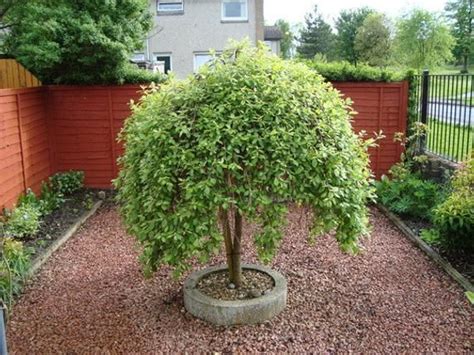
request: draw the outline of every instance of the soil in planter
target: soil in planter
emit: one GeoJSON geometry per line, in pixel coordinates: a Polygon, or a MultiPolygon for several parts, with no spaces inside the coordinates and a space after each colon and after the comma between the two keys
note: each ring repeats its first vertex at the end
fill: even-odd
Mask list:
{"type": "Polygon", "coordinates": [[[265,273],[259,271],[248,269],[243,269],[242,276],[242,286],[238,289],[232,284],[230,284],[227,270],[212,273],[202,278],[197,285],[197,289],[207,296],[221,300],[247,300],[260,297],[270,292],[274,287],[274,281],[272,277],[265,273]]]}
{"type": "Polygon", "coordinates": [[[40,229],[38,233],[24,241],[26,246],[31,250],[32,256],[34,258],[40,255],[72,225],[76,222],[79,217],[87,211],[91,209],[94,203],[99,200],[98,191],[83,189],[66,197],[66,201],[56,210],[41,219],[40,229]]]}

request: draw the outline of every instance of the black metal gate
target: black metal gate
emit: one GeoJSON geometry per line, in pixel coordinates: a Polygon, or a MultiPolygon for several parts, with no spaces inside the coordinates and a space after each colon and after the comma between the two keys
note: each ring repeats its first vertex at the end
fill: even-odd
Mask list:
{"type": "Polygon", "coordinates": [[[428,131],[424,143],[424,149],[428,152],[454,162],[459,162],[467,158],[473,152],[474,136],[474,75],[465,74],[447,75],[430,75],[428,71],[424,71],[422,75],[416,76],[415,94],[417,99],[418,109],[418,120],[428,126],[428,131]]]}

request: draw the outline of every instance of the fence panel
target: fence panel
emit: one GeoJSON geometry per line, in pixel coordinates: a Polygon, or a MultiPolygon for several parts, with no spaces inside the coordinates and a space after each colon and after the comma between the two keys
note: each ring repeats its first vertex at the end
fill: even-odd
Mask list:
{"type": "Polygon", "coordinates": [[[474,75],[461,74],[451,75],[431,75],[426,71],[416,78],[418,103],[418,120],[428,126],[428,132],[423,142],[425,151],[445,159],[455,162],[460,162],[472,153],[474,142],[474,75]]]}
{"type": "Polygon", "coordinates": [[[356,132],[366,131],[368,135],[382,131],[385,138],[380,141],[378,147],[369,149],[372,170],[377,178],[387,173],[391,167],[400,160],[400,156],[403,150],[400,143],[394,142],[394,134],[398,132],[406,132],[408,97],[408,82],[390,83],[344,83],[334,82],[334,87],[340,91],[344,96],[352,99],[354,110],[359,113],[355,116],[353,123],[353,127],[356,132]]]}
{"type": "Polygon", "coordinates": [[[43,88],[33,89],[0,90],[0,207],[6,206],[11,207],[16,201],[19,195],[27,188],[32,188],[37,194],[40,190],[40,183],[49,177],[52,172],[49,158],[50,152],[46,108],[46,90],[43,88]]]}
{"type": "Polygon", "coordinates": [[[0,89],[11,88],[11,89],[24,88],[36,87],[41,86],[41,82],[30,72],[26,69],[14,59],[0,59],[0,89]]]}

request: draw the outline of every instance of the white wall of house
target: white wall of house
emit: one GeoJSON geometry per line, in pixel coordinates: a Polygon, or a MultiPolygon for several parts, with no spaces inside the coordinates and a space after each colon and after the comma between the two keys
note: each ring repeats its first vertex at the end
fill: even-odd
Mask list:
{"type": "Polygon", "coordinates": [[[195,70],[196,65],[206,60],[206,55],[210,49],[222,51],[230,38],[238,40],[248,37],[254,45],[258,40],[263,40],[264,21],[263,16],[263,0],[248,0],[248,15],[245,19],[228,21],[222,17],[223,9],[222,0],[183,0],[183,10],[166,14],[157,11],[157,0],[150,0],[150,9],[154,16],[154,27],[147,38],[146,55],[151,62],[156,61],[156,56],[171,56],[171,69],[178,78],[184,78],[195,70]]]}

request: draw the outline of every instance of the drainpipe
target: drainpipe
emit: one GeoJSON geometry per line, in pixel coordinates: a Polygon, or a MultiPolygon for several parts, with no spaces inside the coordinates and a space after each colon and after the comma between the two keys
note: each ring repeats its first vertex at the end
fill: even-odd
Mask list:
{"type": "Polygon", "coordinates": [[[0,355],[8,355],[6,339],[5,325],[5,321],[6,308],[4,304],[0,300],[0,355]]]}

